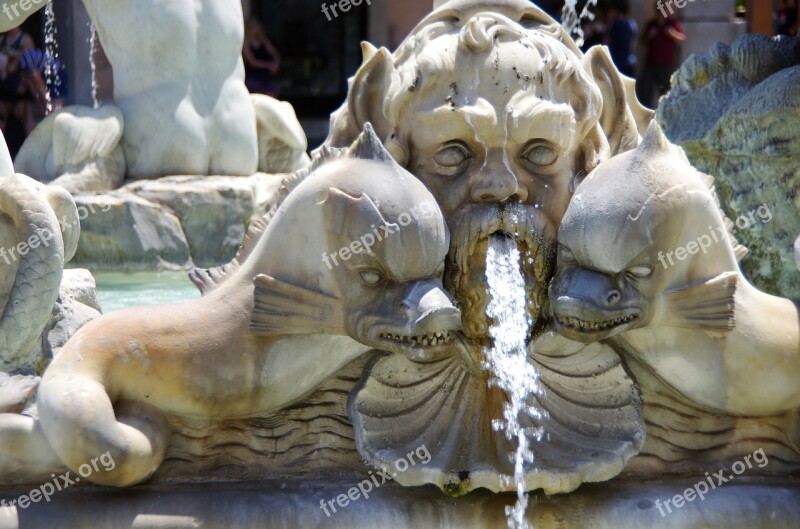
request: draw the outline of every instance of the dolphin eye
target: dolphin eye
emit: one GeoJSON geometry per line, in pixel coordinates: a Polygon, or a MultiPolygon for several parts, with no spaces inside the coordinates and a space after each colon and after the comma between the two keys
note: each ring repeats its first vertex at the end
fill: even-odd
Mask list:
{"type": "Polygon", "coordinates": [[[528,163],[534,166],[541,167],[546,167],[552,165],[558,158],[558,154],[556,150],[545,142],[537,141],[531,144],[523,153],[521,158],[528,163]]]}
{"type": "Polygon", "coordinates": [[[629,268],[626,272],[627,275],[634,278],[646,278],[651,276],[653,272],[653,267],[644,265],[642,266],[636,266],[629,268]]]}
{"type": "Polygon", "coordinates": [[[376,286],[380,284],[385,280],[384,276],[380,272],[373,270],[364,270],[359,273],[361,282],[367,286],[376,286]]]}
{"type": "Polygon", "coordinates": [[[469,160],[473,158],[472,153],[466,145],[461,142],[456,141],[447,143],[435,154],[433,158],[434,162],[449,173],[456,171],[469,160]]]}
{"type": "Polygon", "coordinates": [[[576,261],[575,257],[573,253],[570,249],[565,246],[561,246],[559,249],[559,257],[562,262],[567,263],[575,263],[576,261]]]}

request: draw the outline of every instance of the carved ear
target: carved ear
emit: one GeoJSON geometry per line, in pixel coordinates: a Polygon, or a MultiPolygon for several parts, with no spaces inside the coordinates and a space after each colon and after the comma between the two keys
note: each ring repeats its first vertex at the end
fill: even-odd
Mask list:
{"type": "Polygon", "coordinates": [[[383,106],[394,66],[391,54],[386,48],[375,49],[373,45],[362,43],[363,62],[352,81],[348,97],[348,109],[350,122],[360,131],[368,121],[372,124],[378,136],[382,138],[389,137],[392,128],[383,113],[383,106]]]}
{"type": "Polygon", "coordinates": [[[607,47],[603,46],[595,46],[589,50],[582,60],[584,70],[590,74],[600,89],[603,101],[600,122],[601,127],[608,140],[612,156],[635,148],[640,140],[636,121],[628,104],[628,97],[623,78],[613,63],[607,47]]]}

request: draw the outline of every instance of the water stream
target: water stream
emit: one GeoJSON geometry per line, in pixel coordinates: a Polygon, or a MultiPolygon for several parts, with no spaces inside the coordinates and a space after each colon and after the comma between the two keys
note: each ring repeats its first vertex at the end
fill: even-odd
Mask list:
{"type": "Polygon", "coordinates": [[[526,470],[534,460],[535,455],[530,443],[540,441],[544,433],[543,428],[531,426],[528,418],[540,423],[544,412],[529,403],[534,396],[542,395],[538,371],[528,359],[526,343],[531,322],[527,317],[525,280],[520,266],[520,252],[514,239],[506,236],[493,236],[489,242],[486,273],[491,299],[486,312],[493,322],[489,332],[494,345],[485,352],[484,368],[492,374],[490,384],[503,390],[507,396],[502,419],[493,420],[494,431],[503,432],[508,440],[515,443],[513,482],[516,486],[517,500],[515,505],[506,509],[509,529],[530,529],[526,519],[528,501],[525,478],[526,470]]]}
{"type": "Polygon", "coordinates": [[[90,47],[89,58],[91,70],[91,84],[93,108],[97,109],[101,106],[98,97],[97,71],[95,59],[95,55],[98,49],[98,37],[95,24],[90,21],[89,26],[90,35],[89,40],[90,47]]]}
{"type": "Polygon", "coordinates": [[[566,0],[565,4],[562,10],[562,25],[568,34],[573,37],[578,47],[583,46],[585,36],[582,27],[583,19],[594,20],[595,16],[590,10],[591,7],[596,7],[598,0],[586,0],[583,8],[578,14],[579,0],[566,0]]]}
{"type": "Polygon", "coordinates": [[[45,10],[45,25],[44,30],[45,52],[45,65],[44,73],[47,89],[45,95],[47,115],[53,111],[52,103],[52,96],[54,89],[61,87],[61,82],[58,59],[58,45],[56,37],[57,31],[55,21],[54,0],[48,0],[45,10]]]}

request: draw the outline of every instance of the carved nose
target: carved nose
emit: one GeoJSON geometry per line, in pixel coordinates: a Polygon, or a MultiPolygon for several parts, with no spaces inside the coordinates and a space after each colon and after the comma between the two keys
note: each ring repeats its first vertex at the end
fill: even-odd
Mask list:
{"type": "Polygon", "coordinates": [[[608,294],[606,301],[607,301],[607,305],[612,306],[616,305],[621,299],[621,294],[619,290],[613,289],[608,294]]]}
{"type": "Polygon", "coordinates": [[[496,172],[492,171],[487,174],[480,174],[472,186],[472,199],[476,202],[512,202],[516,201],[523,202],[528,199],[528,192],[525,188],[520,186],[516,176],[506,170],[496,172]]]}

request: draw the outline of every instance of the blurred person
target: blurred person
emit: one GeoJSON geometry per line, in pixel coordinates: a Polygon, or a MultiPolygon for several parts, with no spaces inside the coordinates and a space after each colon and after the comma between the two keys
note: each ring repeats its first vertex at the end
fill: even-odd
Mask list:
{"type": "Polygon", "coordinates": [[[796,0],[779,0],[776,13],[777,31],[777,35],[794,36],[797,34],[798,26],[798,9],[796,0]]]}
{"type": "Polygon", "coordinates": [[[608,8],[607,19],[607,34],[604,42],[609,46],[610,56],[620,72],[630,77],[635,77],[636,73],[637,59],[634,49],[634,45],[638,29],[636,22],[629,16],[630,8],[628,0],[611,0],[608,8]]]}
{"type": "Polygon", "coordinates": [[[642,104],[650,108],[654,108],[660,96],[668,92],[670,88],[670,77],[677,68],[680,55],[679,45],[686,40],[686,34],[680,21],[673,14],[665,17],[656,11],[655,18],[648,23],[642,36],[646,51],[646,59],[644,69],[637,85],[638,98],[642,104]]]}
{"type": "Polygon", "coordinates": [[[20,59],[23,52],[34,49],[35,45],[33,38],[20,28],[15,28],[0,35],[0,97],[0,128],[3,132],[12,155],[18,150],[27,135],[36,125],[31,104],[37,97],[30,80],[23,69],[20,59]]]}
{"type": "Polygon", "coordinates": [[[20,60],[24,82],[28,84],[29,92],[33,94],[42,114],[46,113],[46,107],[48,87],[46,79],[49,70],[51,78],[50,95],[51,111],[59,110],[65,105],[68,92],[68,79],[66,69],[63,63],[56,58],[48,59],[45,52],[39,49],[31,49],[22,53],[20,60]],[[49,63],[52,67],[48,68],[49,63]]]}
{"type": "Polygon", "coordinates": [[[277,96],[277,84],[274,78],[280,68],[281,60],[279,52],[267,36],[261,21],[253,19],[246,24],[245,40],[243,51],[243,55],[245,67],[245,84],[251,93],[260,93],[272,96],[277,96]]]}

